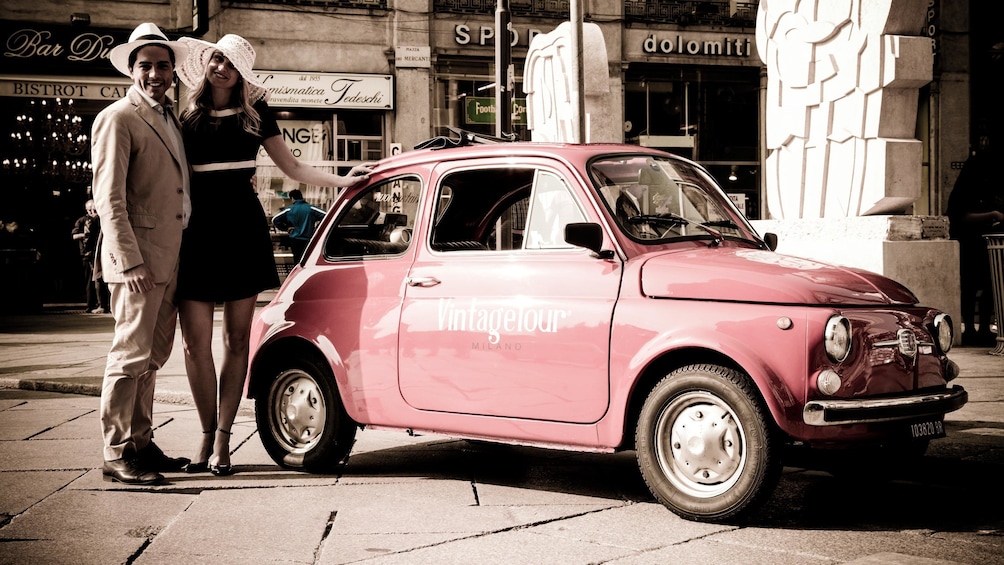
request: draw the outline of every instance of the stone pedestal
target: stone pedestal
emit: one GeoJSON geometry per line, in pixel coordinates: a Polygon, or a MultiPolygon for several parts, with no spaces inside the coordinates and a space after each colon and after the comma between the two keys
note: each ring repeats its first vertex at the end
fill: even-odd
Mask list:
{"type": "Polygon", "coordinates": [[[761,220],[751,222],[760,234],[771,232],[778,235],[777,252],[833,264],[860,268],[882,274],[899,282],[911,290],[923,305],[938,308],[951,316],[955,326],[957,345],[960,341],[961,307],[960,299],[959,248],[957,241],[948,239],[948,218],[940,216],[868,216],[825,219],[761,220]]]}

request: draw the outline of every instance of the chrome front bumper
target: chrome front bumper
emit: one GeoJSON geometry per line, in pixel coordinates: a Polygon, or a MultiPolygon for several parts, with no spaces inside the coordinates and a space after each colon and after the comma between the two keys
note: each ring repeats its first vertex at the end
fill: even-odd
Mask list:
{"type": "Polygon", "coordinates": [[[919,419],[934,416],[941,416],[960,408],[968,401],[968,394],[962,387],[954,386],[942,391],[916,394],[909,396],[870,399],[834,400],[817,400],[808,402],[803,409],[803,420],[807,425],[818,426],[884,422],[919,419]]]}

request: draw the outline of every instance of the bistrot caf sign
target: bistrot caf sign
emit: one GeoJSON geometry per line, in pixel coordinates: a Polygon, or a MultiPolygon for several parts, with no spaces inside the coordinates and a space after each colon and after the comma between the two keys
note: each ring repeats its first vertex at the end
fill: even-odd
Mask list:
{"type": "Polygon", "coordinates": [[[269,104],[273,107],[305,107],[316,108],[389,110],[393,109],[393,79],[391,75],[323,73],[259,70],[254,70],[255,74],[269,92],[269,104]]]}

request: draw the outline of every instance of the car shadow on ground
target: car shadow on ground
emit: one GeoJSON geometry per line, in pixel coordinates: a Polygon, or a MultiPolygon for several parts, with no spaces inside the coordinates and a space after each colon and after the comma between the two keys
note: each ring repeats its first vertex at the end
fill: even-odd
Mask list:
{"type": "MultiPolygon", "coordinates": [[[[790,450],[786,459],[786,472],[774,494],[750,523],[764,526],[848,530],[897,530],[910,529],[981,533],[999,531],[1004,525],[1004,492],[997,479],[1004,471],[1004,424],[984,422],[946,422],[946,430],[951,439],[932,440],[924,456],[914,459],[878,458],[872,461],[851,459],[859,468],[851,472],[835,472],[833,462],[848,456],[839,452],[806,453],[797,449],[790,450]]],[[[848,470],[847,460],[835,467],[848,470]]]]}
{"type": "MultiPolygon", "coordinates": [[[[861,474],[833,475],[828,459],[793,449],[785,450],[783,472],[777,487],[759,510],[735,525],[754,527],[868,531],[896,531],[911,529],[968,532],[1000,531],[1004,524],[1004,490],[996,484],[1004,469],[1004,424],[967,422],[947,424],[954,441],[934,440],[926,455],[901,469],[869,469],[866,462],[861,474]],[[965,434],[960,430],[982,427],[987,434],[965,434]]],[[[639,472],[634,451],[614,453],[583,453],[464,440],[447,439],[352,454],[338,476],[340,485],[353,480],[411,477],[415,478],[470,481],[475,489],[480,484],[553,492],[634,503],[655,503],[639,472]]]]}
{"type": "MultiPolygon", "coordinates": [[[[997,482],[1004,473],[1004,424],[996,422],[946,422],[947,438],[933,441],[924,456],[908,461],[887,463],[866,459],[854,459],[857,468],[847,465],[845,452],[821,452],[791,447],[782,452],[783,471],[777,486],[758,511],[732,525],[747,527],[845,531],[900,531],[904,530],[970,532],[979,537],[1004,530],[1004,491],[997,482]],[[834,473],[833,460],[840,461],[855,472],[834,473]]],[[[278,482],[286,486],[345,486],[389,479],[442,480],[470,482],[476,494],[480,484],[596,498],[628,504],[657,503],[641,477],[634,450],[614,453],[586,453],[432,436],[408,438],[415,443],[380,446],[386,439],[361,438],[345,464],[332,474],[313,474],[290,470],[271,464],[237,464],[234,476],[218,478],[207,474],[171,476],[170,484],[152,488],[159,491],[194,493],[221,488],[238,488],[278,482]]],[[[240,444],[260,441],[254,430],[240,444]]]]}

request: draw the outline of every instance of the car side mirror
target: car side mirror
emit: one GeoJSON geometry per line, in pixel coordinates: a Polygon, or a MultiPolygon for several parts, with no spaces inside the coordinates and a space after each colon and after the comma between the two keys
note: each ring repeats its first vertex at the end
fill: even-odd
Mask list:
{"type": "Polygon", "coordinates": [[[769,232],[764,234],[763,240],[767,247],[771,251],[775,251],[777,247],[778,241],[778,236],[774,233],[769,232]]]}
{"type": "Polygon", "coordinates": [[[603,233],[602,228],[599,224],[588,222],[578,222],[576,223],[570,223],[565,226],[565,232],[564,236],[565,242],[575,246],[587,248],[594,252],[596,257],[606,259],[614,256],[613,250],[602,250],[603,240],[603,233]]]}

